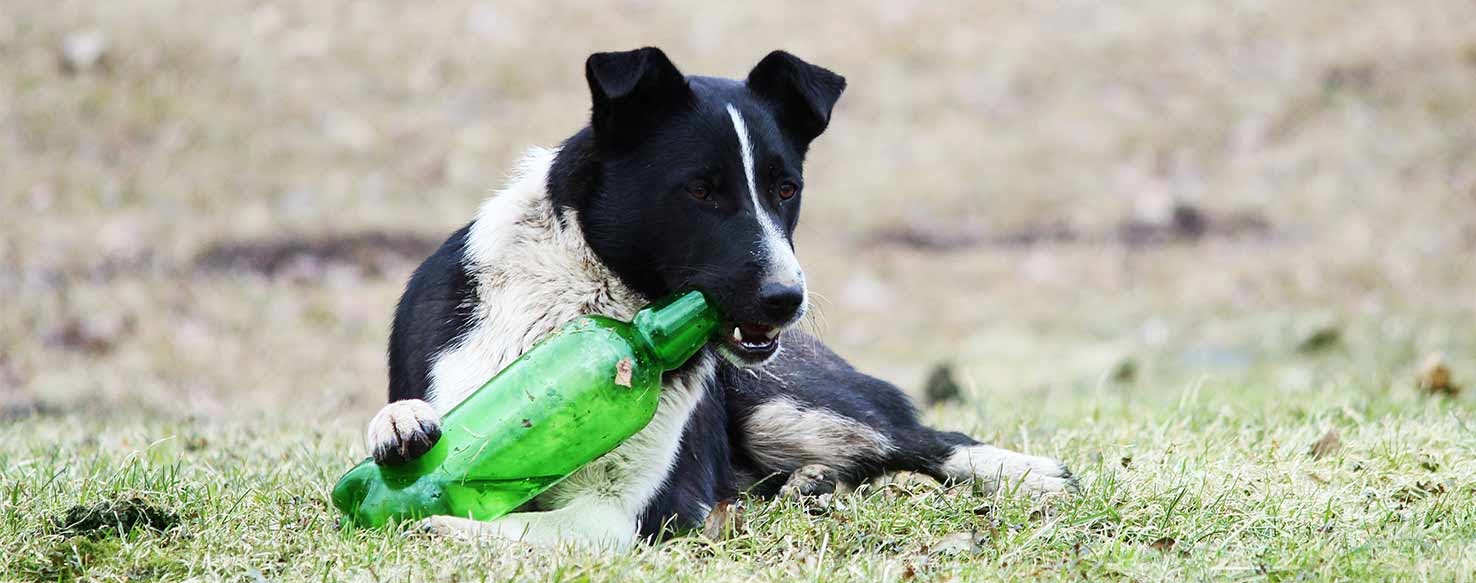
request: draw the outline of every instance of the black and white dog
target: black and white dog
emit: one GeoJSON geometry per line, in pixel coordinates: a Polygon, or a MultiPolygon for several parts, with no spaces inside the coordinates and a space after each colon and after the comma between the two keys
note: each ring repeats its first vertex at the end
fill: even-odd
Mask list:
{"type": "Polygon", "coordinates": [[[396,463],[423,454],[439,437],[439,417],[544,336],[575,316],[598,313],[626,320],[650,300],[684,288],[702,290],[729,319],[722,335],[683,368],[667,375],[655,420],[631,439],[542,494],[518,512],[489,523],[439,516],[423,523],[432,532],[494,536],[548,544],[564,541],[619,547],[701,526],[714,504],[743,492],[772,495],[798,470],[854,484],[890,471],[915,471],[946,481],[977,480],[991,488],[1004,481],[1038,495],[1071,489],[1071,475],[1058,461],[985,446],[965,435],[923,427],[906,395],[885,382],[858,372],[814,338],[791,328],[808,306],[805,279],[790,242],[803,198],[802,163],[810,142],[822,133],[846,84],[844,78],[779,50],[766,56],[743,81],[684,75],[656,47],[589,56],[585,72],[593,100],[591,123],[554,150],[533,150],[511,184],[485,202],[473,222],[453,234],[412,276],[396,311],[389,349],[389,403],[369,424],[366,441],[380,463],[396,463]]]}

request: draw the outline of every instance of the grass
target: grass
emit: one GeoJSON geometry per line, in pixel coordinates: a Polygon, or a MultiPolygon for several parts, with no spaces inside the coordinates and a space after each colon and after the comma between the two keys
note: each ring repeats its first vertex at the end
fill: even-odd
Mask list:
{"type": "Polygon", "coordinates": [[[1469,403],[1420,397],[1407,386],[1377,387],[1316,376],[1294,406],[1249,384],[1205,380],[1181,386],[1173,399],[1134,397],[1120,390],[1045,413],[1029,407],[1030,397],[990,399],[990,426],[949,421],[982,417],[982,403],[929,412],[938,423],[986,434],[996,427],[1001,444],[1064,457],[1084,479],[1081,495],[1047,506],[1005,493],[987,496],[962,487],[948,492],[925,480],[879,486],[837,499],[821,514],[793,500],[743,501],[732,534],[719,542],[698,535],[621,554],[542,551],[505,543],[468,544],[397,532],[340,532],[326,495],[332,481],[352,460],[354,434],[343,431],[306,431],[296,424],[102,423],[75,418],[32,418],[0,430],[4,441],[0,544],[7,548],[6,579],[89,580],[151,579],[394,580],[428,578],[558,580],[899,580],[905,578],[985,580],[1044,579],[1256,579],[1451,580],[1469,577],[1476,555],[1476,461],[1469,403]],[[160,532],[138,528],[123,536],[65,535],[55,522],[74,506],[139,496],[180,519],[160,532]],[[1308,450],[1328,430],[1337,430],[1342,447],[1318,460],[1308,450]],[[958,543],[960,532],[977,541],[974,548],[958,543]]]}
{"type": "Polygon", "coordinates": [[[972,8],[760,1],[692,14],[642,1],[572,10],[541,1],[413,3],[22,0],[5,4],[0,30],[0,460],[0,580],[480,580],[1319,579],[1468,580],[1474,576],[1472,395],[1425,396],[1413,387],[1420,362],[1444,352],[1457,383],[1476,385],[1476,82],[1476,5],[1460,0],[1305,2],[990,3],[972,8]],[[930,423],[1071,463],[1084,491],[1053,506],[915,484],[870,488],[821,513],[793,501],[747,502],[728,539],[694,536],[613,556],[338,530],[325,492],[362,451],[358,432],[382,400],[388,317],[416,253],[463,224],[525,146],[555,144],[580,124],[588,103],[579,64],[590,51],[659,44],[688,72],[739,75],[769,49],[781,46],[847,75],[851,86],[807,163],[805,215],[797,238],[819,315],[810,325],[859,367],[914,391],[940,360],[956,365],[965,399],[926,410],[930,423]],[[212,251],[267,248],[284,239],[295,252],[273,269],[211,264],[212,251]],[[64,40],[89,30],[105,37],[104,60],[77,72],[57,66],[64,40]],[[147,516],[131,532],[70,528],[66,516],[147,516]],[[1202,235],[1173,225],[1172,208],[1192,208],[1209,226],[1202,235]],[[1333,431],[1340,447],[1318,458],[1309,451],[1333,431]]]}

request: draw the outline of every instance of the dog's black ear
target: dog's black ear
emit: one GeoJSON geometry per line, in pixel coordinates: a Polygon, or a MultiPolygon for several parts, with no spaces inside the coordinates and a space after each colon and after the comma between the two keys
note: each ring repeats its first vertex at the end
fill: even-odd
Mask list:
{"type": "Polygon", "coordinates": [[[778,109],[778,121],[783,129],[793,132],[805,145],[822,133],[828,124],[833,107],[847,85],[844,78],[824,68],[810,64],[785,51],[777,50],[764,57],[749,73],[746,83],[752,92],[772,102],[778,109]]]}
{"type": "Polygon", "coordinates": [[[645,47],[634,51],[594,53],[586,61],[586,75],[593,101],[591,125],[597,142],[602,148],[620,148],[630,145],[663,114],[689,104],[693,96],[684,76],[659,48],[645,47]]]}

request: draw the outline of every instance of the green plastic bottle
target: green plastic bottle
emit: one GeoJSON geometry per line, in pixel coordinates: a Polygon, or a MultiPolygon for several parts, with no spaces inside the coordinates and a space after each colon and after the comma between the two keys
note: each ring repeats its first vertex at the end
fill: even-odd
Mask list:
{"type": "Polygon", "coordinates": [[[488,521],[508,513],[629,438],[648,424],[656,412],[664,372],[680,367],[706,343],[717,326],[718,316],[699,292],[692,291],[657,302],[639,311],[630,324],[602,316],[578,317],[519,357],[443,417],[441,439],[423,456],[398,466],[381,466],[369,458],[346,473],[333,488],[332,501],[354,524],[376,528],[393,521],[444,514],[488,521]]]}

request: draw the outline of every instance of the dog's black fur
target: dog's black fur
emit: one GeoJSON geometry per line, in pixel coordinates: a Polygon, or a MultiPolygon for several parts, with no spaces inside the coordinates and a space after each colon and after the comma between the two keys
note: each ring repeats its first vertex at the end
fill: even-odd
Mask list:
{"type": "MultiPolygon", "coordinates": [[[[777,277],[770,250],[755,249],[765,238],[759,215],[768,215],[788,246],[799,215],[803,160],[811,142],[827,128],[832,108],[846,86],[842,77],[783,52],[769,54],[744,81],[682,75],[660,50],[650,49],[593,55],[585,68],[593,99],[591,124],[564,142],[549,172],[546,191],[554,204],[576,218],[590,250],[628,287],[649,300],[683,289],[701,289],[729,319],[728,328],[745,325],[741,338],[788,326],[803,315],[803,279],[777,277]],[[745,122],[752,151],[753,193],[735,135],[738,115],[745,122]]],[[[942,480],[957,479],[944,465],[962,447],[978,443],[964,434],[936,431],[920,424],[908,398],[894,386],[855,370],[811,335],[788,329],[770,347],[729,341],[707,349],[727,351],[702,399],[686,423],[673,469],[643,513],[639,532],[648,538],[700,526],[714,505],[743,491],[772,495],[799,466],[818,461],[831,465],[841,480],[852,484],[895,469],[922,472],[942,480]],[[892,445],[848,458],[817,460],[804,455],[806,444],[794,443],[794,460],[783,449],[756,456],[751,418],[777,399],[873,430],[892,445]]],[[[477,294],[466,256],[470,228],[461,228],[413,274],[396,311],[389,349],[389,400],[426,399],[433,359],[466,332],[477,294]]],[[[434,442],[433,427],[375,455],[386,463],[420,454],[434,442]]],[[[761,441],[772,446],[775,436],[765,435],[761,441]]]]}

